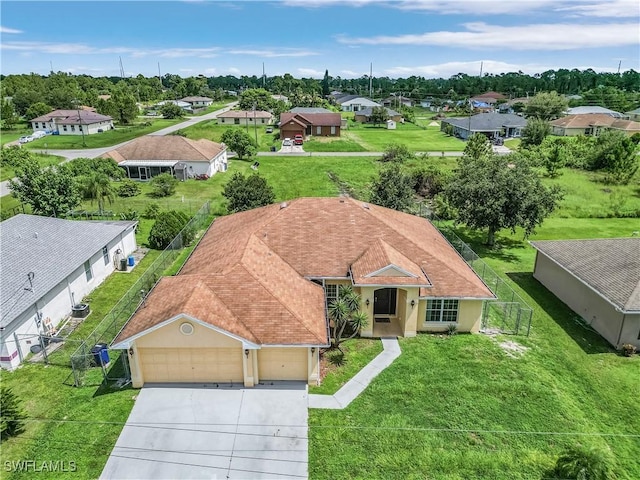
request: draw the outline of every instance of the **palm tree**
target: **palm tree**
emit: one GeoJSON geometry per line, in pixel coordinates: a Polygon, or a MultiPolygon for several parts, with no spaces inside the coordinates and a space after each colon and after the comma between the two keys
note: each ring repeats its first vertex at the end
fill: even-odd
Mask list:
{"type": "Polygon", "coordinates": [[[360,310],[361,297],[349,286],[340,286],[338,298],[329,304],[328,309],[328,315],[332,322],[332,347],[340,350],[340,342],[353,338],[359,333],[361,329],[367,325],[368,317],[366,313],[360,310]],[[348,333],[345,336],[345,329],[348,333]]]}
{"type": "Polygon", "coordinates": [[[90,199],[92,204],[95,199],[98,203],[98,211],[103,212],[104,210],[105,200],[111,204],[115,198],[114,191],[109,178],[106,174],[100,172],[96,172],[84,178],[84,196],[86,199],[90,199]]]}

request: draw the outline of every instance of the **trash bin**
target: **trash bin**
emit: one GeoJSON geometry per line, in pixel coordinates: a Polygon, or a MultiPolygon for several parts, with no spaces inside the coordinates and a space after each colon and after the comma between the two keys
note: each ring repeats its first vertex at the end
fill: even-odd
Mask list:
{"type": "Polygon", "coordinates": [[[107,365],[110,361],[107,344],[102,343],[100,344],[96,344],[91,350],[95,364],[98,366],[103,365],[107,365]]]}
{"type": "Polygon", "coordinates": [[[129,256],[128,259],[128,266],[129,266],[133,267],[134,265],[134,258],[133,256],[129,256]]]}
{"type": "Polygon", "coordinates": [[[123,271],[127,271],[127,260],[126,258],[122,258],[120,261],[120,270],[123,271]]]}

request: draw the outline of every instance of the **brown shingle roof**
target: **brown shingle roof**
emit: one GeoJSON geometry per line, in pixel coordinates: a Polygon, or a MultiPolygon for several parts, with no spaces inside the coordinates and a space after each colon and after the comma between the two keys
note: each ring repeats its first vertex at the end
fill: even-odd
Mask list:
{"type": "Polygon", "coordinates": [[[103,158],[111,158],[118,163],[127,160],[170,160],[196,162],[209,162],[227,148],[223,145],[205,139],[195,140],[176,135],[157,136],[153,135],[147,135],[136,139],[117,149],[109,151],[102,155],[103,158]]]}
{"type": "Polygon", "coordinates": [[[285,112],[280,115],[280,123],[283,125],[293,119],[297,119],[298,121],[302,122],[307,126],[341,126],[341,115],[338,113],[306,113],[303,115],[299,113],[285,112]]]}
{"type": "Polygon", "coordinates": [[[75,125],[80,124],[87,125],[100,122],[111,121],[112,117],[100,114],[93,111],[81,110],[55,110],[49,113],[32,119],[30,122],[48,122],[54,119],[57,124],[63,124],[75,125]]]}
{"type": "Polygon", "coordinates": [[[380,285],[384,284],[393,285],[411,285],[430,286],[431,284],[421,268],[408,258],[389,245],[383,239],[378,239],[351,265],[351,272],[354,284],[359,285],[380,285]],[[410,275],[390,275],[389,270],[386,272],[379,272],[387,267],[397,267],[410,275]],[[381,275],[377,275],[378,271],[381,275]]]}
{"type": "MultiPolygon", "coordinates": [[[[231,110],[218,114],[215,118],[254,118],[254,111],[252,110],[247,111],[241,110],[231,110]]],[[[255,111],[255,118],[272,118],[273,116],[270,112],[264,111],[255,111]]]]}
{"type": "Polygon", "coordinates": [[[568,115],[550,122],[551,125],[564,128],[587,128],[595,126],[607,127],[629,131],[640,131],[640,123],[634,121],[618,119],[608,114],[577,114],[573,115],[568,115]]]}
{"type": "Polygon", "coordinates": [[[531,242],[532,246],[558,264],[574,276],[588,285],[611,303],[626,312],[640,312],[640,238],[614,238],[608,239],[570,240],[540,241],[531,242]]]}

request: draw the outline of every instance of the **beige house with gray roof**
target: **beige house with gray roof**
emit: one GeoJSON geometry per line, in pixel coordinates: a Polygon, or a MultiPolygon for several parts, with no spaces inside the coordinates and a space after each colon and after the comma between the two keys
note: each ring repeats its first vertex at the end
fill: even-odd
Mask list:
{"type": "Polygon", "coordinates": [[[640,237],[625,238],[578,240],[538,241],[530,243],[537,251],[534,273],[534,277],[569,307],[613,346],[620,349],[625,342],[640,347],[640,237]]]}

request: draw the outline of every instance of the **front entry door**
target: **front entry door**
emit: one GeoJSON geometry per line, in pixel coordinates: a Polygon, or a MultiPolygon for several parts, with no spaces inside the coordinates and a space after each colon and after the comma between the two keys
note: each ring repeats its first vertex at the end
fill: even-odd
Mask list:
{"type": "Polygon", "coordinates": [[[393,288],[382,288],[384,289],[379,289],[374,292],[374,315],[396,315],[396,309],[397,289],[393,288]]]}
{"type": "Polygon", "coordinates": [[[140,180],[147,180],[148,178],[148,167],[139,167],[139,176],[140,180]]]}

